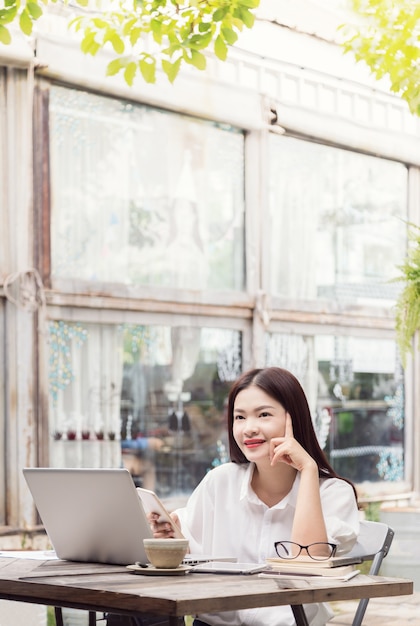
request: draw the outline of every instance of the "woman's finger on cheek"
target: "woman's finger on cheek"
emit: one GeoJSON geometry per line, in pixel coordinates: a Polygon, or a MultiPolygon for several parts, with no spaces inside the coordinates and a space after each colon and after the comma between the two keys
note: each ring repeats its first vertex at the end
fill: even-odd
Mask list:
{"type": "Polygon", "coordinates": [[[275,446],[275,442],[272,440],[271,439],[269,446],[269,456],[270,460],[272,460],[274,455],[275,446]]]}
{"type": "Polygon", "coordinates": [[[273,446],[271,456],[271,465],[273,465],[281,461],[282,451],[282,449],[281,444],[273,442],[273,446]]]}
{"type": "Polygon", "coordinates": [[[276,451],[281,444],[283,442],[284,438],[274,438],[270,440],[269,453],[271,459],[272,459],[276,451]]]}

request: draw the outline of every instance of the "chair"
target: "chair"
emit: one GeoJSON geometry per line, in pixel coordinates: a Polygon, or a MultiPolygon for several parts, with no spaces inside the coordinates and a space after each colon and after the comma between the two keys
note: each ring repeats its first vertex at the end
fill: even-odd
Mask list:
{"type": "MultiPolygon", "coordinates": [[[[351,551],[347,556],[354,556],[360,558],[362,562],[373,561],[369,571],[369,575],[377,575],[380,569],[383,560],[388,554],[395,533],[388,525],[384,523],[361,520],[359,535],[357,542],[351,551]]],[[[367,607],[369,599],[365,598],[360,600],[351,626],[361,626],[367,607]]]]}

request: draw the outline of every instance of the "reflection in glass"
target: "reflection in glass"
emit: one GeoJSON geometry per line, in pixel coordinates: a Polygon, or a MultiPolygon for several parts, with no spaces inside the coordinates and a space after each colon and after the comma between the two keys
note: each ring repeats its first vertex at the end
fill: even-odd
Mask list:
{"type": "Polygon", "coordinates": [[[226,426],[226,400],[231,383],[241,372],[241,332],[226,329],[156,326],[132,324],[110,325],[52,322],[50,326],[50,465],[55,466],[125,466],[132,474],[136,484],[155,490],[161,496],[190,493],[199,481],[212,466],[228,461],[228,448],[226,426]]]}
{"type": "Polygon", "coordinates": [[[319,441],[337,472],[355,482],[402,481],[404,477],[404,393],[403,374],[395,343],[391,340],[320,335],[313,337],[300,337],[277,333],[266,335],[267,354],[270,358],[270,364],[290,369],[298,378],[306,391],[319,441]],[[305,371],[300,367],[290,367],[283,347],[291,340],[294,346],[298,339],[307,345],[307,363],[313,363],[314,367],[308,367],[305,371]],[[279,349],[276,361],[275,352],[280,345],[279,349]]]}
{"type": "Polygon", "coordinates": [[[271,289],[274,294],[283,297],[303,299],[323,298],[371,304],[381,300],[394,300],[400,288],[398,284],[390,282],[405,254],[407,207],[407,170],[402,164],[323,145],[272,134],[270,138],[270,229],[271,237],[270,266],[272,270],[271,289]]]}
{"type": "Polygon", "coordinates": [[[52,193],[51,231],[52,276],[106,282],[198,289],[243,290],[244,284],[244,135],[228,125],[219,125],[140,105],[53,85],[50,94],[51,179],[52,193]]]}

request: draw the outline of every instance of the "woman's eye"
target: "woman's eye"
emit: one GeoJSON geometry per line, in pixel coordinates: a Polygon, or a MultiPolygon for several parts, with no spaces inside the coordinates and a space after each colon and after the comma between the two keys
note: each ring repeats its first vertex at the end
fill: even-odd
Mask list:
{"type": "Polygon", "coordinates": [[[269,417],[270,415],[270,413],[266,412],[262,412],[260,415],[260,417],[269,417]]]}
{"type": "Polygon", "coordinates": [[[239,420],[244,419],[243,416],[238,414],[239,415],[235,415],[234,418],[235,420],[239,420]]]}

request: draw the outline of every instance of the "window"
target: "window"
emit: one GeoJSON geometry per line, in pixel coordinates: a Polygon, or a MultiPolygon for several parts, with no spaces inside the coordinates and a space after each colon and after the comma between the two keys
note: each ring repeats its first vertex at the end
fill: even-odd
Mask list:
{"type": "Polygon", "coordinates": [[[241,332],[229,329],[205,327],[163,326],[135,324],[98,324],[68,323],[62,320],[49,322],[50,428],[50,466],[118,466],[122,463],[130,470],[137,483],[154,490],[160,495],[189,494],[209,469],[215,465],[226,461],[228,457],[225,406],[230,384],[240,373],[242,365],[241,332]]]}
{"type": "Polygon", "coordinates": [[[407,195],[407,170],[402,164],[293,138],[270,135],[270,177],[271,251],[270,258],[272,295],[302,300],[319,298],[361,304],[383,304],[384,300],[394,301],[400,286],[389,281],[398,274],[397,267],[404,255],[406,243],[407,195]]]}
{"type": "Polygon", "coordinates": [[[50,156],[52,199],[51,224],[52,278],[76,278],[87,281],[207,290],[244,290],[244,135],[230,126],[207,122],[149,107],[69,89],[53,86],[50,93],[50,156]]]}
{"type": "MultiPolygon", "coordinates": [[[[134,323],[116,323],[114,315],[101,317],[102,323],[95,323],[95,302],[85,322],[66,322],[77,318],[70,303],[60,322],[60,303],[50,326],[50,461],[52,465],[127,466],[139,484],[157,491],[162,496],[190,492],[209,468],[227,459],[224,404],[230,385],[243,368],[242,342],[251,342],[252,295],[230,328],[219,328],[222,312],[210,309],[201,328],[188,290],[245,292],[245,272],[244,133],[236,128],[143,105],[51,85],[49,107],[51,194],[51,279],[58,292],[69,280],[75,294],[99,291],[108,293],[105,285],[128,286],[134,323]],[[140,301],[145,291],[137,288],[149,287],[150,315],[143,324],[140,301]],[[167,311],[154,310],[152,291],[168,300],[167,311]],[[194,321],[192,327],[177,321],[183,303],[194,321]]],[[[376,329],[377,304],[388,307],[394,302],[401,286],[389,279],[396,276],[406,248],[407,170],[403,164],[300,139],[269,134],[268,214],[260,245],[249,232],[250,267],[257,249],[268,263],[262,286],[256,271],[254,289],[266,288],[274,312],[266,347],[266,363],[286,367],[300,378],[310,401],[319,437],[336,471],[359,483],[394,485],[404,481],[404,386],[400,364],[389,329],[371,336],[361,327],[359,336],[337,325],[329,328],[317,320],[318,308],[311,312],[310,327],[300,334],[287,334],[276,319],[284,303],[294,302],[285,327],[292,328],[294,314],[303,328],[300,309],[306,313],[309,300],[338,305],[335,321],[351,307],[365,307],[371,328],[376,329]]],[[[213,307],[234,303],[238,292],[212,298],[213,307]]],[[[244,361],[258,363],[261,344],[255,343],[244,361]]],[[[258,175],[249,170],[251,188],[262,183],[258,175]]],[[[251,202],[249,212],[261,210],[251,202]]]]}
{"type": "Polygon", "coordinates": [[[278,365],[291,370],[298,378],[306,391],[320,443],[336,471],[356,483],[372,482],[401,483],[404,479],[404,386],[402,369],[393,340],[352,336],[323,335],[309,336],[273,333],[266,336],[266,360],[269,365],[278,365]]]}

